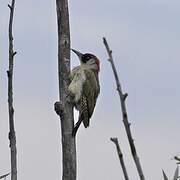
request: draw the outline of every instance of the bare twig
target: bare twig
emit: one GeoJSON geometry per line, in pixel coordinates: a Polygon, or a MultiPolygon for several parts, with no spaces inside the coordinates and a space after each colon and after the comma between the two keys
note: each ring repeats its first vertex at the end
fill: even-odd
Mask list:
{"type": "Polygon", "coordinates": [[[179,167],[178,164],[174,174],[173,180],[178,180],[179,176],[179,167]]]}
{"type": "Polygon", "coordinates": [[[14,117],[13,98],[13,71],[14,57],[16,53],[13,49],[13,36],[12,31],[13,21],[15,2],[15,0],[12,0],[12,1],[11,5],[8,5],[8,6],[10,10],[9,29],[9,70],[7,71],[8,81],[8,100],[9,118],[9,130],[10,128],[9,135],[10,144],[11,158],[11,180],[17,180],[17,156],[16,139],[14,123],[14,117]]]}
{"type": "Polygon", "coordinates": [[[5,178],[4,179],[11,173],[6,174],[1,176],[0,175],[0,179],[1,179],[5,178]]]}
{"type": "Polygon", "coordinates": [[[117,151],[119,158],[120,162],[123,172],[125,180],[129,180],[129,179],[125,165],[122,152],[119,145],[118,140],[117,138],[110,138],[110,139],[116,146],[117,151]]]}
{"type": "Polygon", "coordinates": [[[177,164],[180,164],[180,157],[176,156],[174,156],[174,160],[176,160],[177,164]]]}
{"type": "Polygon", "coordinates": [[[162,169],[163,175],[164,180],[168,180],[168,178],[165,172],[164,173],[164,169],[163,171],[162,169]]]}
{"type": "Polygon", "coordinates": [[[75,137],[72,136],[72,131],[74,126],[73,107],[73,106],[70,101],[66,101],[68,100],[67,90],[70,82],[69,76],[70,78],[70,36],[69,19],[68,4],[68,0],[56,0],[57,15],[58,31],[58,64],[59,82],[59,86],[60,102],[55,103],[55,109],[61,120],[62,145],[63,163],[63,173],[62,180],[76,180],[76,154],[75,137]]]}
{"type": "Polygon", "coordinates": [[[128,120],[128,117],[126,107],[125,101],[127,97],[128,94],[127,93],[123,94],[121,85],[119,79],[113,59],[112,54],[112,50],[110,50],[109,46],[105,38],[103,38],[103,42],[105,46],[109,57],[109,61],[111,64],[113,72],[115,77],[117,88],[117,90],[119,94],[121,105],[123,120],[123,121],[125,128],[128,139],[130,146],[132,155],[137,168],[138,173],[141,180],[145,180],[145,179],[141,166],[139,158],[138,158],[134,142],[134,140],[133,140],[130,128],[130,124],[128,120]]]}

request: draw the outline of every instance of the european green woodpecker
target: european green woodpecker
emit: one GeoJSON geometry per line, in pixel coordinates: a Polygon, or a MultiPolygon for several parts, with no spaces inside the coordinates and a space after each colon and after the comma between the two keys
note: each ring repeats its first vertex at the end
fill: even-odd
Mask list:
{"type": "Polygon", "coordinates": [[[100,90],[99,80],[98,73],[99,75],[100,66],[100,62],[96,56],[92,54],[87,53],[83,54],[73,49],[72,50],[78,57],[80,61],[80,65],[74,68],[71,73],[71,81],[69,86],[68,89],[69,92],[75,107],[79,112],[79,117],[78,121],[75,125],[73,130],[72,135],[75,136],[78,129],[82,121],[86,129],[89,125],[90,119],[92,116],[100,90]]]}

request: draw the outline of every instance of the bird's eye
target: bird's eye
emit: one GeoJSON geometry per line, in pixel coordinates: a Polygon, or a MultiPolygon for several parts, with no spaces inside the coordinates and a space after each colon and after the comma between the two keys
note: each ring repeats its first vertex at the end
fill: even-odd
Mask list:
{"type": "Polygon", "coordinates": [[[88,56],[88,59],[91,59],[91,56],[88,56]]]}
{"type": "Polygon", "coordinates": [[[86,56],[85,57],[86,61],[87,60],[91,59],[91,57],[92,56],[88,55],[86,56]]]}
{"type": "Polygon", "coordinates": [[[91,56],[88,54],[84,54],[82,58],[83,62],[85,63],[91,59],[91,56]]]}

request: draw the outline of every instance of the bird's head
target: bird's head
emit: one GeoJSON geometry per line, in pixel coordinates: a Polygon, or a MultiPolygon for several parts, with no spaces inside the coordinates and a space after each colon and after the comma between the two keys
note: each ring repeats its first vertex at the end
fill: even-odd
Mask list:
{"type": "Polygon", "coordinates": [[[87,65],[94,70],[98,71],[99,73],[100,67],[100,62],[98,58],[94,55],[89,53],[82,54],[82,53],[76,50],[72,49],[71,49],[79,58],[80,61],[82,65],[85,64],[87,65]]]}

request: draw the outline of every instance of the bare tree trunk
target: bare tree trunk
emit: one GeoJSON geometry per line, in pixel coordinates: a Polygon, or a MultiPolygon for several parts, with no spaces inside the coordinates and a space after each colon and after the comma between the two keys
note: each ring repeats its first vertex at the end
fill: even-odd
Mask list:
{"type": "Polygon", "coordinates": [[[123,172],[125,180],[129,180],[129,179],[125,165],[122,152],[119,145],[118,140],[117,138],[110,138],[110,139],[116,146],[117,151],[119,158],[120,162],[123,172]]]}
{"type": "Polygon", "coordinates": [[[72,132],[74,125],[73,109],[73,105],[71,103],[68,99],[68,95],[67,91],[70,80],[70,33],[69,22],[68,1],[66,0],[56,0],[57,15],[58,29],[58,64],[59,82],[59,86],[60,102],[55,103],[55,109],[58,114],[59,114],[61,122],[62,144],[63,166],[63,173],[62,180],[76,180],[76,152],[75,137],[72,136],[72,132]]]}
{"type": "Polygon", "coordinates": [[[7,71],[8,81],[8,100],[9,118],[9,130],[10,128],[9,135],[10,144],[11,158],[11,180],[17,180],[17,156],[16,139],[14,123],[14,117],[13,98],[13,71],[14,57],[16,53],[13,49],[13,37],[12,33],[13,19],[14,12],[15,0],[12,0],[12,1],[11,5],[8,5],[8,6],[10,10],[9,29],[9,70],[7,71]]]}
{"type": "Polygon", "coordinates": [[[135,145],[132,136],[130,128],[130,124],[128,120],[128,117],[126,107],[125,101],[128,95],[127,93],[123,94],[122,89],[118,76],[114,63],[112,55],[112,50],[110,50],[109,46],[105,38],[103,38],[103,41],[107,51],[109,57],[109,61],[111,64],[113,72],[115,77],[117,88],[117,90],[119,94],[121,105],[123,120],[123,121],[130,146],[132,155],[138,172],[139,176],[141,180],[145,180],[145,179],[141,166],[140,161],[138,157],[135,145]]]}

